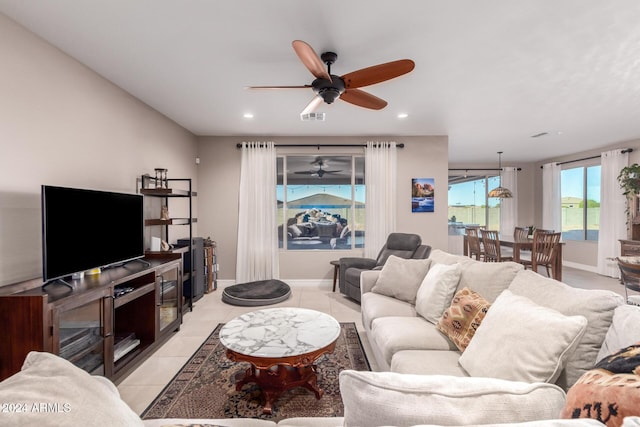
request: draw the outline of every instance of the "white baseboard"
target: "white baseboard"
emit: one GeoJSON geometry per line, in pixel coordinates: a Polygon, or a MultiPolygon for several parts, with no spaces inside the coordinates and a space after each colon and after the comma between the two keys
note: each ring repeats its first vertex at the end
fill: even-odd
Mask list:
{"type": "Polygon", "coordinates": [[[219,280],[217,281],[218,289],[223,289],[229,286],[236,285],[235,280],[231,280],[227,279],[228,280],[219,280]]]}
{"type": "Polygon", "coordinates": [[[563,261],[563,266],[574,268],[594,273],[597,273],[597,267],[595,266],[588,265],[577,263],[567,261],[563,261]]]}
{"type": "Polygon", "coordinates": [[[332,279],[319,280],[311,279],[281,279],[292,287],[316,288],[321,289],[332,289],[333,282],[332,279]]]}
{"type": "MultiPolygon", "coordinates": [[[[322,289],[332,289],[333,283],[332,279],[317,280],[315,279],[280,279],[293,287],[315,288],[322,289]]],[[[229,286],[235,285],[236,281],[232,279],[225,280],[218,280],[218,288],[223,289],[229,286]]]]}

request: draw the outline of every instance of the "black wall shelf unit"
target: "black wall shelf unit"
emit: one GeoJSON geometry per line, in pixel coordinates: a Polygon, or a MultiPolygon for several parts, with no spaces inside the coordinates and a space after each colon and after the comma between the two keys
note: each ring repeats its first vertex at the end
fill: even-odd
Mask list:
{"type": "Polygon", "coordinates": [[[150,218],[145,218],[145,227],[162,227],[162,239],[169,243],[174,240],[174,245],[169,251],[153,251],[149,250],[145,252],[147,258],[162,259],[171,254],[180,254],[183,261],[183,296],[185,300],[184,309],[192,310],[194,299],[194,282],[192,278],[197,274],[194,262],[188,262],[188,258],[193,258],[194,248],[193,224],[198,221],[193,215],[193,198],[198,194],[192,190],[192,178],[166,178],[162,180],[143,175],[140,179],[140,193],[146,197],[161,199],[163,206],[167,206],[170,213],[180,201],[188,203],[188,214],[184,216],[161,218],[159,209],[157,215],[150,218]],[[182,233],[171,228],[175,226],[185,226],[188,231],[188,240],[186,245],[182,246],[177,245],[177,241],[184,237],[184,227],[182,233]]]}

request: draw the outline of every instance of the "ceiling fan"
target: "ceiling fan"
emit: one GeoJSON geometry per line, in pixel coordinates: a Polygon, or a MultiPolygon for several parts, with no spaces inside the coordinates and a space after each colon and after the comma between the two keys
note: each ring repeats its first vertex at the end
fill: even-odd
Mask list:
{"type": "Polygon", "coordinates": [[[296,174],[301,174],[315,176],[322,178],[326,174],[333,174],[342,172],[342,170],[327,170],[322,168],[327,164],[322,158],[318,157],[310,163],[313,165],[318,165],[318,169],[310,171],[303,171],[293,172],[296,174]]]}
{"type": "Polygon", "coordinates": [[[309,114],[323,102],[330,104],[339,99],[360,107],[376,110],[380,110],[387,105],[386,101],[358,88],[375,84],[398,77],[412,71],[416,64],[410,59],[399,60],[372,66],[339,76],[331,74],[331,66],[337,59],[337,54],[333,52],[326,52],[319,56],[308,43],[300,40],[294,40],[291,45],[301,61],[316,79],[310,85],[292,86],[251,86],[252,89],[267,89],[312,88],[316,94],[300,115],[309,114]],[[326,71],[323,64],[327,66],[326,71]]]}

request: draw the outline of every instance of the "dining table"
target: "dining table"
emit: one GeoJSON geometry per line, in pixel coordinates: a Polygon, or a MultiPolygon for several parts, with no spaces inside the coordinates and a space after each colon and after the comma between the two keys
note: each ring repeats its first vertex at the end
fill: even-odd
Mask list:
{"type": "MultiPolygon", "coordinates": [[[[520,257],[521,251],[526,250],[530,251],[533,247],[533,237],[519,238],[511,234],[500,234],[499,238],[501,246],[512,248],[513,252],[513,261],[520,263],[520,257]]],[[[564,242],[560,241],[557,248],[557,252],[552,267],[552,276],[554,280],[562,281],[562,249],[564,245],[564,242]]],[[[469,252],[467,236],[464,234],[463,241],[463,255],[468,256],[469,252]]]]}

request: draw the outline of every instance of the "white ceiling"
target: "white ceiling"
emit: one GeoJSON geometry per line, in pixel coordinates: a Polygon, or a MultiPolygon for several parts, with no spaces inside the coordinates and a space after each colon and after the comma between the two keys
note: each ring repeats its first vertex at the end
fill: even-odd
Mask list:
{"type": "Polygon", "coordinates": [[[451,162],[497,161],[495,151],[504,150],[503,161],[534,161],[574,153],[640,137],[640,3],[636,0],[394,0],[303,1],[297,0],[0,0],[0,11],[197,135],[449,135],[451,162]],[[330,50],[339,54],[331,73],[340,75],[373,65],[407,57],[417,63],[413,73],[364,89],[390,103],[381,111],[366,110],[341,101],[318,109],[327,114],[326,122],[301,122],[298,114],[313,97],[312,89],[246,90],[247,85],[309,85],[314,78],[298,59],[290,45],[295,38],[308,42],[319,53],[330,50]],[[396,118],[401,111],[410,114],[405,120],[396,118]],[[548,132],[546,137],[531,139],[531,135],[548,132]],[[256,115],[251,120],[242,117],[247,111],[256,115]]]}

